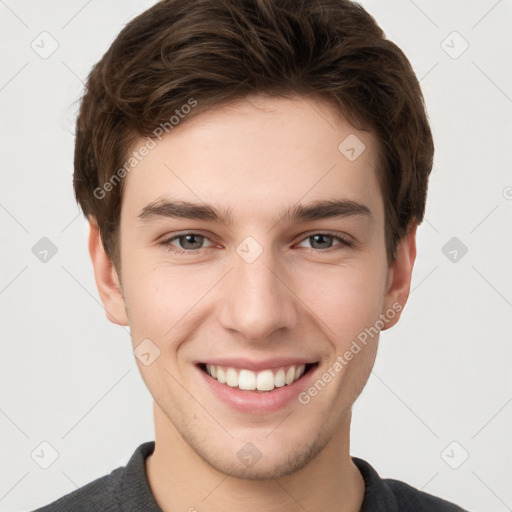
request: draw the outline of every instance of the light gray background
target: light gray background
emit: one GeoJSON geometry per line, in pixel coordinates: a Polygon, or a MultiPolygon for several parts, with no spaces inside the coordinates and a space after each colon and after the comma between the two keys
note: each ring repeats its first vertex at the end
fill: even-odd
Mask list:
{"type": "MultiPolygon", "coordinates": [[[[418,252],[410,300],[397,327],[383,333],[375,369],[354,410],[351,454],[367,459],[383,477],[395,478],[476,511],[512,511],[512,379],[511,370],[512,354],[512,182],[510,150],[512,129],[511,1],[369,0],[362,3],[411,60],[425,94],[436,145],[435,165],[431,179],[426,219],[418,233],[418,252]],[[469,251],[449,254],[455,247],[442,248],[455,236],[469,251]]],[[[87,250],[87,229],[72,194],[73,130],[78,98],[87,74],[128,20],[152,5],[153,1],[132,0],[0,1],[0,49],[2,62],[0,84],[2,182],[0,201],[2,263],[0,267],[0,297],[2,336],[0,422],[1,433],[0,510],[23,511],[39,507],[126,463],[137,445],[153,438],[151,398],[135,365],[127,329],[109,324],[100,303],[87,250]],[[42,237],[48,237],[59,251],[46,262],[39,261],[31,249],[42,237]],[[60,46],[45,60],[30,45],[47,52],[53,43],[42,32],[47,30],[60,46]],[[39,467],[52,456],[44,441],[54,447],[59,456],[47,470],[39,467]]]]}

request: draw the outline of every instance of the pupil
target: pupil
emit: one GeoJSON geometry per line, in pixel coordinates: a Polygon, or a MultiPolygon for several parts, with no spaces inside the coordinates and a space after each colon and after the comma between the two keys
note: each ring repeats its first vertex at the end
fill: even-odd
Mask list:
{"type": "Polygon", "coordinates": [[[316,243],[316,240],[314,239],[318,238],[322,239],[326,239],[333,238],[329,235],[325,235],[319,234],[320,235],[315,235],[312,237],[315,241],[314,243],[316,243]]]}
{"type": "Polygon", "coordinates": [[[189,239],[199,238],[199,242],[196,242],[196,246],[198,243],[200,248],[202,240],[202,235],[197,235],[191,234],[189,235],[185,235],[181,237],[182,241],[185,240],[185,244],[182,243],[182,246],[185,245],[184,249],[198,248],[196,247],[188,247],[186,246],[190,243],[194,246],[194,241],[190,242],[189,239]]]}

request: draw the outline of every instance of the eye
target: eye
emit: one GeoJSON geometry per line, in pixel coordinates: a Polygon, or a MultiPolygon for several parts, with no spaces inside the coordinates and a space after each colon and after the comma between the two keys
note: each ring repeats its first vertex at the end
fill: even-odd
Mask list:
{"type": "Polygon", "coordinates": [[[302,244],[307,241],[313,241],[309,243],[312,243],[313,249],[317,249],[321,252],[329,252],[341,249],[345,247],[352,247],[353,243],[346,238],[342,236],[329,233],[313,233],[303,240],[302,244]],[[333,242],[337,240],[339,243],[333,245],[333,242]]]}
{"type": "Polygon", "coordinates": [[[201,234],[193,232],[188,232],[175,235],[160,242],[165,248],[173,252],[181,253],[194,252],[200,252],[199,250],[204,248],[202,246],[205,240],[209,240],[207,237],[201,234]],[[173,244],[176,240],[177,244],[173,244]]]}
{"type": "MultiPolygon", "coordinates": [[[[208,237],[196,232],[186,232],[173,235],[159,243],[167,250],[180,254],[195,253],[200,253],[201,250],[214,245],[208,237]],[[209,246],[203,247],[205,241],[211,242],[209,246]]],[[[312,249],[316,252],[328,253],[334,251],[353,246],[353,242],[342,236],[324,232],[318,232],[308,235],[301,243],[312,241],[312,249]],[[338,243],[333,242],[338,241],[338,243]]]]}

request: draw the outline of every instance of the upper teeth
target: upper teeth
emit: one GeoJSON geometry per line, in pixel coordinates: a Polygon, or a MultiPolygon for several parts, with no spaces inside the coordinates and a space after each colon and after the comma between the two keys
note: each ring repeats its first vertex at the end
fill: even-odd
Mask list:
{"type": "Polygon", "coordinates": [[[255,372],[245,369],[236,369],[232,367],[225,367],[206,364],[206,368],[209,375],[210,375],[221,383],[226,384],[232,387],[237,387],[242,390],[249,390],[270,391],[277,387],[288,385],[299,379],[305,371],[305,364],[295,366],[285,367],[271,370],[271,369],[255,372]]]}

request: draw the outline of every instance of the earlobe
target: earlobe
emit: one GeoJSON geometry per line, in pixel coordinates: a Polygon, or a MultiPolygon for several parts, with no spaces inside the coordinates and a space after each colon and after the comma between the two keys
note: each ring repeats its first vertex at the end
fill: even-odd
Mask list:
{"type": "Polygon", "coordinates": [[[397,256],[389,271],[385,297],[383,314],[392,310],[394,310],[393,317],[382,330],[388,329],[396,324],[409,297],[412,272],[416,256],[416,236],[417,224],[413,223],[407,234],[400,242],[397,247],[397,256]]]}
{"type": "Polygon", "coordinates": [[[96,283],[100,297],[104,306],[106,315],[109,321],[116,324],[126,326],[128,325],[128,321],[124,299],[118,275],[112,261],[106,253],[102,242],[99,229],[95,220],[90,218],[89,223],[90,230],[89,239],[89,252],[93,266],[96,283]]]}

